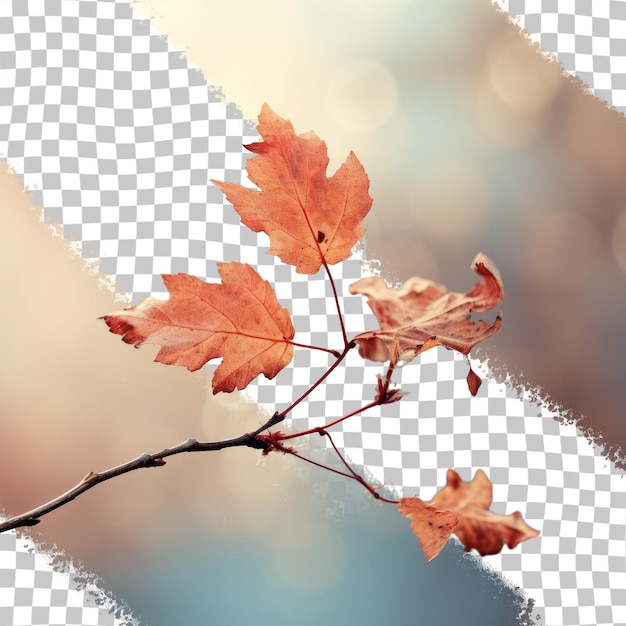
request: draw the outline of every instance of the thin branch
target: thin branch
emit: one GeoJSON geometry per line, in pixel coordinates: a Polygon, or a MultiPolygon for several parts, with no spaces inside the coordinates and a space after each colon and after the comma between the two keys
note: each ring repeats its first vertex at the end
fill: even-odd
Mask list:
{"type": "Polygon", "coordinates": [[[315,466],[355,481],[363,487],[378,501],[396,505],[400,501],[387,498],[379,494],[376,487],[372,486],[362,477],[354,471],[346,461],[334,443],[331,436],[327,431],[321,430],[318,434],[328,437],[334,450],[349,473],[343,472],[336,469],[303,456],[296,449],[285,447],[277,447],[276,449],[300,459],[315,466]]]}
{"type": "Polygon", "coordinates": [[[357,345],[353,342],[349,342],[345,347],[341,354],[337,358],[335,362],[321,375],[319,379],[288,407],[274,416],[276,420],[273,425],[282,421],[291,410],[301,402],[331,374],[345,358],[350,350],[357,345]]]}
{"type": "Polygon", "coordinates": [[[336,350],[324,347],[305,344],[300,343],[289,340],[287,340],[284,342],[297,347],[305,348],[313,350],[317,350],[322,351],[329,353],[335,357],[335,358],[339,358],[341,354],[338,350],[336,350]]]}
{"type": "Polygon", "coordinates": [[[384,381],[381,385],[376,399],[360,408],[324,426],[289,435],[279,432],[272,435],[262,435],[263,432],[283,421],[290,410],[309,395],[344,359],[355,343],[349,343],[328,370],[301,396],[284,411],[275,413],[258,429],[235,438],[212,442],[200,442],[195,439],[190,439],[176,446],[151,454],[145,453],[130,461],[101,472],[89,472],[72,488],[46,503],[22,514],[10,518],[0,523],[0,533],[22,527],[34,526],[40,522],[42,517],[67,504],[83,493],[104,482],[138,469],[162,466],[166,464],[165,458],[186,452],[197,452],[216,451],[232,447],[246,447],[262,450],[266,454],[273,450],[277,450],[291,454],[317,466],[357,481],[364,487],[379,501],[394,502],[381,496],[349,466],[336,447],[331,436],[325,429],[374,406],[385,403],[391,378],[393,367],[389,367],[384,381]],[[332,446],[350,474],[344,473],[301,456],[295,449],[284,446],[282,441],[314,433],[318,433],[329,438],[332,446]]]}
{"type": "Polygon", "coordinates": [[[389,499],[381,495],[377,492],[375,487],[372,486],[350,466],[336,446],[330,434],[326,431],[323,431],[319,434],[326,436],[329,440],[335,452],[343,464],[352,475],[354,479],[366,488],[376,500],[392,504],[399,504],[398,500],[389,499]]]}
{"type": "Polygon", "coordinates": [[[322,254],[323,264],[330,283],[332,289],[336,307],[338,315],[345,348],[347,349],[350,342],[348,340],[343,317],[343,312],[339,300],[337,291],[336,286],[328,265],[322,254]]]}
{"type": "Polygon", "coordinates": [[[281,440],[288,440],[316,433],[323,434],[325,430],[351,417],[381,404],[379,401],[375,400],[349,413],[322,426],[317,427],[313,427],[309,429],[295,433],[285,434],[281,436],[281,440]]]}
{"type": "Polygon", "coordinates": [[[385,404],[389,402],[389,388],[391,381],[392,374],[394,370],[395,364],[390,363],[387,370],[384,382],[380,382],[377,396],[374,400],[353,411],[322,426],[312,428],[302,431],[294,433],[281,435],[281,441],[296,438],[307,435],[317,433],[324,434],[324,431],[339,423],[348,419],[371,408],[385,404]]]}
{"type": "Polygon", "coordinates": [[[247,447],[266,450],[269,445],[257,436],[258,432],[268,428],[275,416],[274,416],[255,433],[247,433],[236,438],[213,442],[200,442],[195,439],[190,439],[178,445],[153,454],[145,453],[130,461],[102,472],[90,472],[81,479],[74,487],[43,505],[0,523],[0,532],[38,524],[43,516],[70,502],[83,493],[106,481],[138,469],[165,466],[165,458],[186,452],[197,452],[214,451],[234,447],[247,447]]]}

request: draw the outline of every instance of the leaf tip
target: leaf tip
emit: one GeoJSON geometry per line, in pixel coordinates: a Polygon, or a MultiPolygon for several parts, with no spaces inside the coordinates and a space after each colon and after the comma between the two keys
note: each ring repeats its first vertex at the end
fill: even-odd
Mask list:
{"type": "MultiPolygon", "coordinates": [[[[449,468],[447,472],[446,479],[446,483],[450,488],[454,489],[458,488],[462,481],[460,475],[453,468],[449,468]]],[[[477,471],[482,471],[481,469],[477,471]]]]}

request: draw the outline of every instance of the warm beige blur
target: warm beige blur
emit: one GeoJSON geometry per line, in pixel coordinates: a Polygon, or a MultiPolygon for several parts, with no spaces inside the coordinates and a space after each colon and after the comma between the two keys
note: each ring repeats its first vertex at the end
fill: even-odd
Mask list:
{"type": "MultiPolygon", "coordinates": [[[[0,504],[6,515],[24,512],[65,491],[91,470],[104,470],[148,451],[155,452],[191,437],[208,440],[237,436],[263,422],[258,408],[235,395],[212,397],[208,372],[191,374],[185,369],[152,363],[157,347],[134,350],[110,333],[98,317],[123,306],[91,276],[66,244],[37,219],[41,211],[31,208],[18,180],[7,173],[4,163],[0,169],[0,281],[3,305],[0,309],[0,398],[0,504]]],[[[333,585],[342,575],[342,540],[323,524],[326,511],[310,499],[311,482],[324,481],[324,473],[277,454],[262,459],[255,450],[235,449],[216,453],[183,455],[169,459],[163,468],[137,471],[99,486],[46,517],[30,534],[50,547],[52,543],[98,572],[114,571],[121,559],[141,558],[167,537],[192,529],[220,542],[245,535],[272,546],[281,538],[282,544],[273,561],[274,574],[299,587],[309,583],[312,576],[333,585]],[[317,555],[317,566],[303,576],[293,576],[294,553],[308,550],[317,555]],[[323,558],[331,550],[340,557],[323,558]]]]}
{"type": "Polygon", "coordinates": [[[353,149],[370,175],[374,205],[366,220],[368,257],[381,260],[383,272],[397,282],[416,274],[444,283],[454,290],[466,290],[474,279],[468,267],[478,250],[494,258],[505,282],[504,322],[501,332],[477,352],[489,356],[503,378],[508,373],[569,410],[612,447],[626,448],[626,386],[622,383],[626,365],[626,200],[626,121],[602,102],[582,93],[584,85],[564,76],[561,66],[544,58],[489,2],[428,2],[421,0],[284,0],[217,2],[198,0],[136,0],[137,16],[152,17],[154,28],[177,47],[254,120],[264,100],[293,123],[299,133],[313,128],[328,143],[333,167],[353,149]]]}

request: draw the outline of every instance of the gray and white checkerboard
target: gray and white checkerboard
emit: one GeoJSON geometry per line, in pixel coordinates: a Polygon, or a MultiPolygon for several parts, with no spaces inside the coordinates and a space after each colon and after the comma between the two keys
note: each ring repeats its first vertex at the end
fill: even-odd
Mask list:
{"type": "Polygon", "coordinates": [[[62,626],[73,624],[100,626],[111,626],[129,622],[127,617],[115,618],[114,613],[120,609],[111,600],[107,602],[100,590],[94,589],[93,585],[79,586],[71,572],[62,573],[52,567],[52,556],[39,552],[35,552],[30,542],[18,541],[14,533],[5,533],[0,536],[0,623],[4,626],[29,626],[33,624],[47,624],[51,626],[62,626]]]}
{"type": "Polygon", "coordinates": [[[578,77],[588,85],[591,92],[621,112],[626,114],[626,3],[622,0],[491,0],[494,4],[510,14],[511,20],[527,31],[529,38],[540,45],[544,53],[557,58],[567,72],[578,77]]]}
{"type": "MultiPolygon", "coordinates": [[[[210,280],[217,278],[215,261],[236,260],[250,263],[276,285],[279,299],[293,311],[299,342],[339,344],[331,294],[322,276],[300,276],[265,253],[267,239],[240,226],[238,217],[209,179],[245,182],[243,144],[256,140],[255,128],[173,49],[153,32],[149,22],[134,19],[128,4],[120,0],[1,0],[0,5],[0,149],[44,211],[45,220],[62,226],[64,235],[91,265],[95,265],[137,303],[150,294],[164,295],[160,273],[186,272],[210,280]]],[[[560,424],[545,407],[538,406],[505,386],[486,381],[477,397],[471,399],[465,383],[466,363],[449,351],[432,350],[398,373],[398,382],[412,394],[401,402],[350,420],[337,429],[336,440],[355,464],[364,464],[376,477],[409,495],[431,496],[444,483],[447,467],[455,467],[466,480],[480,467],[485,469],[494,483],[494,510],[504,512],[520,508],[530,524],[542,530],[541,537],[484,561],[534,598],[539,621],[550,625],[626,623],[626,488],[623,475],[571,426],[560,424]]],[[[38,561],[19,556],[6,534],[1,548],[0,625],[26,623],[37,609],[49,610],[50,623],[115,623],[85,600],[81,614],[52,615],[64,600],[50,591],[63,574],[37,575],[38,561]],[[17,571],[33,572],[26,585],[17,571]]],[[[294,428],[314,426],[325,416],[340,416],[371,397],[378,368],[351,355],[346,368],[342,368],[293,415],[294,428]]],[[[323,354],[297,351],[293,365],[271,382],[262,379],[248,389],[259,402],[272,406],[286,404],[328,365],[323,354]]],[[[510,10],[531,16],[576,9],[586,19],[591,2],[511,3],[510,10]]],[[[345,297],[347,320],[352,332],[377,326],[360,297],[345,297]]],[[[365,271],[357,255],[334,269],[342,295],[365,271]]],[[[620,32],[621,19],[614,6],[624,2],[597,2],[608,6],[609,34],[620,32]]],[[[620,107],[617,74],[611,71],[612,102],[620,107]]],[[[592,34],[607,32],[591,18],[592,34]]],[[[557,19],[557,28],[570,29],[571,21],[557,19]]],[[[609,44],[608,52],[621,49],[618,42],[609,44]]],[[[607,82],[590,83],[599,90],[607,82]]],[[[572,37],[574,48],[583,39],[572,37]]]]}

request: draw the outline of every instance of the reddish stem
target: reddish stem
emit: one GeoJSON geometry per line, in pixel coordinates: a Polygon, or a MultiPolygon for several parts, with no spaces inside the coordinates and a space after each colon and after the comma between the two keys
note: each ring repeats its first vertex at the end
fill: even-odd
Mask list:
{"type": "Polygon", "coordinates": [[[303,456],[298,452],[288,452],[298,458],[320,468],[350,479],[355,478],[350,474],[346,473],[325,465],[303,456]]]}
{"type": "Polygon", "coordinates": [[[377,492],[376,488],[372,486],[363,478],[354,471],[345,460],[337,448],[329,433],[325,431],[320,431],[320,434],[328,437],[334,450],[349,473],[346,473],[310,459],[301,455],[296,451],[287,447],[283,451],[320,468],[356,481],[370,493],[376,500],[391,504],[398,504],[400,501],[387,498],[381,495],[377,492]]]}
{"type": "MultiPolygon", "coordinates": [[[[390,362],[382,388],[380,388],[376,399],[361,407],[353,411],[322,426],[313,428],[298,432],[281,436],[281,440],[292,439],[311,434],[318,433],[322,434],[323,431],[351,417],[371,408],[384,404],[386,399],[386,395],[391,381],[391,377],[394,369],[394,364],[390,362]]],[[[317,383],[321,382],[322,378],[317,383]]]]}
{"type": "Polygon", "coordinates": [[[296,438],[307,435],[317,433],[323,434],[325,430],[347,419],[364,411],[379,405],[381,403],[375,400],[329,423],[319,427],[314,427],[300,432],[283,435],[280,440],[284,440],[296,438]]]}
{"type": "Polygon", "coordinates": [[[290,342],[291,344],[303,347],[323,350],[329,352],[335,356],[336,360],[322,376],[306,391],[284,410],[274,415],[274,424],[278,423],[284,419],[286,415],[298,405],[320,385],[345,358],[347,354],[356,344],[348,340],[347,336],[342,312],[335,283],[329,268],[325,260],[322,262],[330,282],[338,314],[342,334],[344,341],[344,350],[340,353],[334,350],[290,342]]]}
{"type": "Polygon", "coordinates": [[[277,412],[275,416],[276,421],[273,424],[280,423],[290,411],[301,402],[320,385],[345,358],[349,351],[355,345],[352,343],[348,343],[341,354],[337,358],[337,359],[315,383],[289,406],[281,412],[277,412]]]}
{"type": "Polygon", "coordinates": [[[345,459],[336,446],[330,434],[326,431],[322,431],[321,434],[328,438],[335,452],[345,466],[355,479],[361,484],[372,494],[375,499],[392,504],[399,504],[398,500],[389,499],[382,496],[370,485],[366,482],[364,478],[357,474],[350,466],[345,459]]]}
{"type": "Polygon", "coordinates": [[[342,334],[344,341],[344,345],[347,350],[349,343],[347,335],[343,318],[343,313],[340,305],[337,291],[335,283],[329,268],[324,258],[323,265],[327,274],[332,289],[335,302],[338,314],[342,334]]]}
{"type": "Polygon", "coordinates": [[[305,348],[314,350],[318,350],[328,352],[336,358],[340,358],[341,354],[338,350],[335,350],[328,348],[300,343],[289,340],[285,340],[285,342],[297,347],[305,348]]]}

